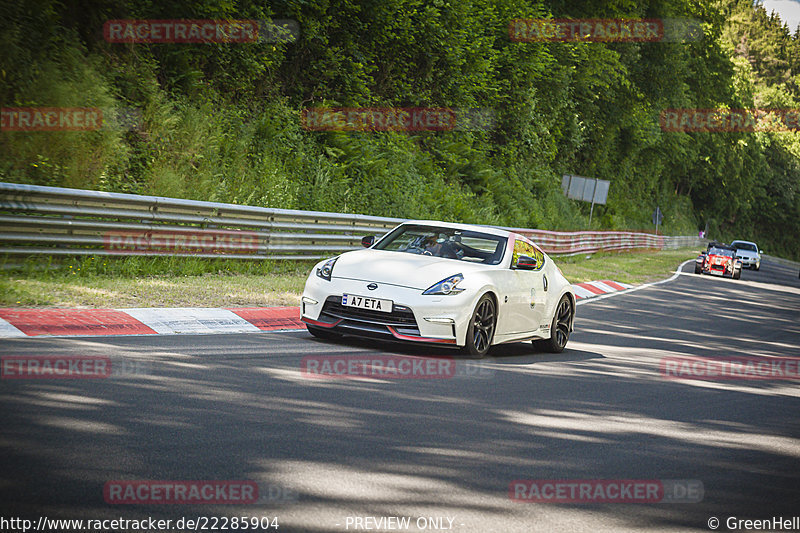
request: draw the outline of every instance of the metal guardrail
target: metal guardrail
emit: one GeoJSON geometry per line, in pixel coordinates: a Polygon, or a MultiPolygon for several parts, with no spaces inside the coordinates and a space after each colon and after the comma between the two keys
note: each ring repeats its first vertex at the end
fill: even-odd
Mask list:
{"type": "MultiPolygon", "coordinates": [[[[184,256],[215,258],[296,260],[320,258],[361,247],[360,240],[363,235],[382,235],[405,219],[350,214],[279,209],[159,197],[7,183],[0,183],[0,254],[35,255],[139,255],[184,256]]],[[[562,255],[642,248],[659,249],[701,245],[698,237],[670,237],[634,232],[557,232],[527,229],[514,229],[538,243],[549,254],[562,255]]]]}
{"type": "Polygon", "coordinates": [[[674,249],[693,246],[700,246],[703,242],[696,236],[666,236],[637,232],[613,231],[593,231],[559,232],[540,230],[517,229],[513,231],[523,234],[541,246],[548,254],[557,255],[576,255],[582,253],[591,253],[599,251],[621,251],[635,249],[674,249]]]}

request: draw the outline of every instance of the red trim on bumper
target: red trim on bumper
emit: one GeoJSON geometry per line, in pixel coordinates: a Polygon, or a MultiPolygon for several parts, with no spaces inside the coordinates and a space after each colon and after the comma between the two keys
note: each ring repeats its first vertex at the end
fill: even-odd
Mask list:
{"type": "Polygon", "coordinates": [[[447,339],[429,338],[417,336],[400,334],[391,326],[387,326],[387,327],[394,337],[401,340],[410,341],[431,343],[452,344],[456,344],[456,339],[447,339]]]}
{"type": "Polygon", "coordinates": [[[338,325],[343,319],[340,319],[333,323],[328,323],[322,322],[305,317],[301,317],[301,321],[307,324],[314,326],[326,328],[332,328],[338,325]]]}

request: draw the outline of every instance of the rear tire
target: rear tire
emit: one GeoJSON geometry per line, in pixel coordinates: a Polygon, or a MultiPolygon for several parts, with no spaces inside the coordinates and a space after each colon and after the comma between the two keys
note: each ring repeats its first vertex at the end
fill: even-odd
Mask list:
{"type": "Polygon", "coordinates": [[[341,335],[327,329],[309,325],[307,324],[306,326],[310,334],[317,338],[327,340],[331,340],[341,338],[341,335]]]}
{"type": "Polygon", "coordinates": [[[497,319],[496,305],[493,298],[488,294],[484,294],[479,300],[471,318],[467,330],[466,343],[462,350],[465,354],[474,359],[482,359],[488,352],[492,342],[497,319]]]}
{"type": "Polygon", "coordinates": [[[574,306],[570,298],[564,295],[556,308],[551,325],[551,337],[548,339],[534,340],[533,345],[539,350],[554,353],[562,353],[569,339],[570,331],[574,317],[574,306]]]}

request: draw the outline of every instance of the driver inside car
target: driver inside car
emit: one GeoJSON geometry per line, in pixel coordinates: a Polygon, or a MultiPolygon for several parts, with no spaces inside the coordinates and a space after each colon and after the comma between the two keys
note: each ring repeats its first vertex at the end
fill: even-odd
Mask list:
{"type": "Polygon", "coordinates": [[[425,252],[435,256],[440,256],[443,248],[443,245],[437,240],[436,235],[430,235],[425,238],[423,245],[425,252]]]}
{"type": "Polygon", "coordinates": [[[425,253],[439,257],[442,257],[454,259],[459,259],[460,257],[457,252],[457,245],[444,235],[437,239],[436,235],[430,235],[425,238],[424,247],[425,253]]]}

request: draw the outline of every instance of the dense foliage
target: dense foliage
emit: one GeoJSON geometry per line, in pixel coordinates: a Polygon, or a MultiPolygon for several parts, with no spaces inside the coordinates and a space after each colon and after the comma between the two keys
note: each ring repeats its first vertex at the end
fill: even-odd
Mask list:
{"type": "Polygon", "coordinates": [[[86,106],[135,109],[135,125],[88,132],[0,132],[0,180],[223,201],[265,206],[468,221],[550,229],[580,229],[588,227],[589,205],[564,198],[559,183],[564,172],[611,180],[608,205],[594,207],[593,229],[649,229],[656,204],[664,211],[664,231],[684,235],[707,227],[714,238],[752,238],[769,252],[800,256],[800,146],[794,133],[689,133],[661,131],[658,115],[666,108],[709,108],[796,107],[800,94],[800,43],[779,20],[747,0],[544,1],[502,0],[289,0],[266,2],[242,0],[31,0],[0,6],[0,103],[3,107],[86,106]],[[497,124],[491,130],[402,133],[312,132],[301,127],[300,109],[317,106],[382,106],[476,108],[492,110],[497,124]],[[296,41],[216,44],[114,44],[103,39],[103,23],[111,19],[270,19],[294,19],[302,30],[296,41]],[[513,42],[507,29],[512,18],[684,18],[702,21],[704,38],[680,42],[552,43],[513,42]]]}

